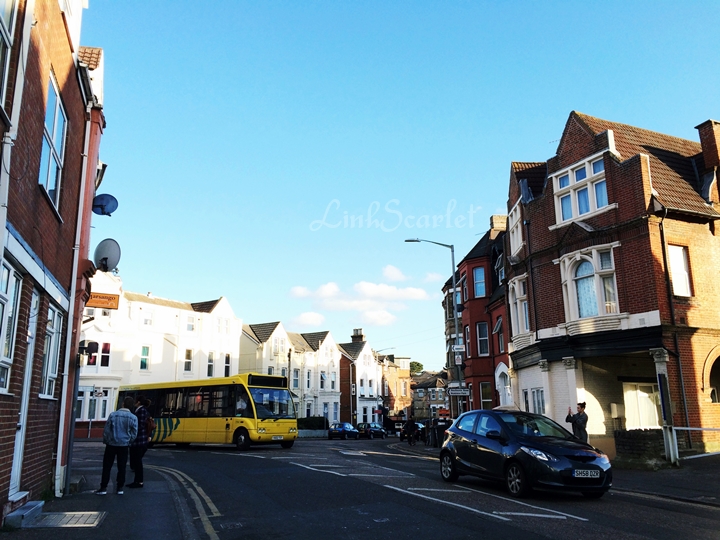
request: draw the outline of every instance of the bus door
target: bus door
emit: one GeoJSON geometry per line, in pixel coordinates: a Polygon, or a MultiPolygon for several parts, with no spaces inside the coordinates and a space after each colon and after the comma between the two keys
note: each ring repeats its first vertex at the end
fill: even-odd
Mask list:
{"type": "Polygon", "coordinates": [[[182,443],[207,443],[208,416],[210,407],[210,396],[212,387],[189,387],[185,395],[185,402],[186,418],[182,420],[183,427],[182,434],[182,443]]]}
{"type": "Polygon", "coordinates": [[[235,415],[236,405],[233,386],[224,385],[207,387],[209,394],[209,410],[207,422],[207,442],[220,444],[225,443],[232,443],[234,430],[233,419],[235,415]]]}

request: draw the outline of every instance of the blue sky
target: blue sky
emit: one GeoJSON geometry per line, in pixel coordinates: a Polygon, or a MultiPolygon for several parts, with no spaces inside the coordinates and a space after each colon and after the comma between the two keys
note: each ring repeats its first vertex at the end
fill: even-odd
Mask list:
{"type": "Polygon", "coordinates": [[[123,249],[119,267],[125,290],[192,302],[225,296],[246,324],[281,320],[290,332],[331,331],[338,342],[349,341],[353,328],[362,328],[372,347],[422,362],[427,369],[439,369],[445,364],[441,286],[451,273],[450,251],[436,245],[403,243],[414,236],[455,246],[458,263],[488,228],[490,214],[505,213],[510,161],[544,161],[554,154],[570,110],[698,141],[695,126],[710,118],[720,119],[718,64],[720,3],[652,1],[614,2],[244,2],[134,1],[92,0],[84,14],[81,44],[105,49],[105,128],[100,158],[109,165],[100,192],[113,194],[120,202],[114,216],[94,218],[93,246],[105,238],[115,238],[123,249]]]}

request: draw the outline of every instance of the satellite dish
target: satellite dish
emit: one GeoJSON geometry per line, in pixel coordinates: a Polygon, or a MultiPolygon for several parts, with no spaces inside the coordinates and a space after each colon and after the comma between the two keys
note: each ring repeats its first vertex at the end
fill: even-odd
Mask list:
{"type": "Polygon", "coordinates": [[[110,216],[118,207],[118,203],[117,199],[113,196],[108,194],[101,194],[94,197],[93,201],[92,210],[96,214],[101,215],[105,215],[110,216]]]}
{"type": "Polygon", "coordinates": [[[105,239],[99,243],[94,252],[94,263],[97,268],[104,272],[107,272],[115,269],[120,259],[121,252],[119,244],[113,239],[105,239]]]}

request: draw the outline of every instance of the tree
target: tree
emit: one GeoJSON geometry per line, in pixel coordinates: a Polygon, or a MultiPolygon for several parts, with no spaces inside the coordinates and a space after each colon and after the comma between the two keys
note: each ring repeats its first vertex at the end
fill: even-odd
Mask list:
{"type": "Polygon", "coordinates": [[[423,364],[419,362],[415,361],[411,361],[410,364],[410,371],[411,375],[421,373],[424,369],[423,364]]]}

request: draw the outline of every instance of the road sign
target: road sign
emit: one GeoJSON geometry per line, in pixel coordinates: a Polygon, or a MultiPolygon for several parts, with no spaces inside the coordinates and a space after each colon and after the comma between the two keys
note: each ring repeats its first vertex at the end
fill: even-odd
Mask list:
{"type": "Polygon", "coordinates": [[[456,354],[455,357],[455,364],[457,365],[461,365],[463,361],[463,355],[459,354],[456,354]]]}
{"type": "Polygon", "coordinates": [[[470,394],[470,389],[468,388],[448,388],[446,393],[450,396],[469,396],[470,394]]]}
{"type": "Polygon", "coordinates": [[[95,386],[93,385],[91,386],[80,386],[78,387],[78,391],[82,391],[93,392],[95,391],[95,386]]]}
{"type": "Polygon", "coordinates": [[[465,346],[462,344],[458,345],[453,345],[452,347],[452,351],[455,352],[464,352],[465,350],[465,346]]]}

